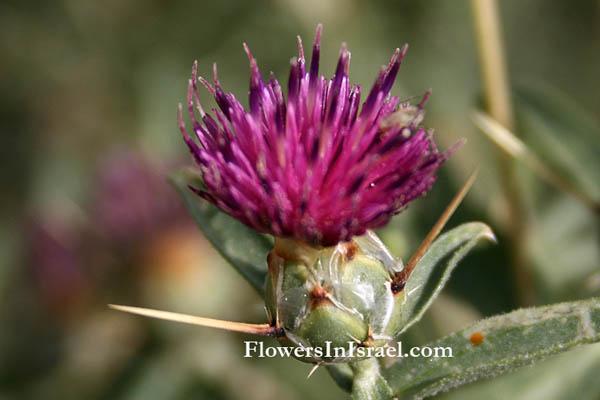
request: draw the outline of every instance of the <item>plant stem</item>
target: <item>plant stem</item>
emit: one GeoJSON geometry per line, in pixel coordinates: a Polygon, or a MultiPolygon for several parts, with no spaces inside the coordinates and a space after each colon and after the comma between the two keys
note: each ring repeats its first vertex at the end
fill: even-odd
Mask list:
{"type": "Polygon", "coordinates": [[[366,359],[366,360],[350,363],[354,377],[352,389],[352,400],[393,400],[393,393],[388,383],[381,374],[379,361],[375,358],[366,359]]]}
{"type": "MultiPolygon", "coordinates": [[[[501,34],[501,30],[496,0],[471,0],[471,5],[480,63],[486,106],[489,115],[510,130],[514,132],[514,118],[512,108],[510,90],[501,34]]],[[[531,271],[528,265],[525,251],[526,215],[522,200],[518,189],[514,162],[505,154],[498,152],[497,156],[501,176],[500,177],[505,197],[507,226],[507,231],[510,238],[511,254],[511,263],[517,291],[518,300],[521,305],[530,305],[535,303],[535,296],[531,271]]]]}

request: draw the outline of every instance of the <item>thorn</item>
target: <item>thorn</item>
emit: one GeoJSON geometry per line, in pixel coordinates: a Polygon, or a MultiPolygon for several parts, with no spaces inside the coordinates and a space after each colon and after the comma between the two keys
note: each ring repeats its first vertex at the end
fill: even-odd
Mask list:
{"type": "Polygon", "coordinates": [[[266,312],[267,319],[270,325],[273,325],[274,319],[273,321],[273,317],[270,312],[267,306],[264,306],[265,314],[266,312]]]}
{"type": "MultiPolygon", "coordinates": [[[[385,340],[389,342],[390,341],[394,338],[392,337],[387,335],[381,334],[373,334],[372,337],[375,340],[385,340]]],[[[389,343],[384,344],[387,346],[388,344],[389,343]]]]}
{"type": "Polygon", "coordinates": [[[316,371],[319,367],[320,367],[321,363],[314,362],[312,367],[308,374],[307,378],[305,379],[309,379],[316,371]]]}
{"type": "Polygon", "coordinates": [[[410,275],[418,263],[442,230],[461,202],[464,198],[477,177],[478,169],[476,169],[467,180],[460,190],[454,197],[444,211],[427,235],[404,269],[397,274],[392,283],[392,289],[395,294],[402,292],[407,281],[410,275]]]}
{"type": "Polygon", "coordinates": [[[417,290],[423,285],[421,284],[418,285],[412,289],[413,290],[408,291],[406,296],[407,298],[411,296],[413,292],[414,293],[417,290]]]}
{"type": "Polygon", "coordinates": [[[362,344],[363,342],[357,338],[349,334],[348,333],[348,337],[353,340],[356,344],[362,344]]]}
{"type": "Polygon", "coordinates": [[[275,327],[279,329],[281,327],[279,311],[279,308],[276,308],[275,325],[275,327]]]}
{"type": "Polygon", "coordinates": [[[231,331],[265,336],[281,337],[285,334],[282,329],[270,326],[269,324],[256,324],[244,323],[220,320],[170,312],[150,309],[137,307],[109,304],[108,307],[112,309],[125,312],[143,316],[176,322],[231,331]]]}

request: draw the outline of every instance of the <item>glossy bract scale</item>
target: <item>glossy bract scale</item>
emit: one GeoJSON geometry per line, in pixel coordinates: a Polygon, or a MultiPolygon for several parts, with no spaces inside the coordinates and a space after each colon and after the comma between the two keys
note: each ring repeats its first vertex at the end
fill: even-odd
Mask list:
{"type": "MultiPolygon", "coordinates": [[[[269,256],[269,274],[266,290],[266,305],[273,325],[283,328],[285,335],[278,339],[283,346],[297,346],[326,349],[341,348],[349,350],[351,341],[357,346],[374,347],[384,346],[399,330],[400,302],[391,289],[391,278],[402,269],[402,263],[394,258],[374,233],[369,231],[364,235],[331,247],[316,248],[287,239],[276,239],[274,249],[269,256]]],[[[339,351],[337,358],[333,351],[320,357],[305,357],[301,361],[335,363],[357,360],[341,356],[339,351]]]]}

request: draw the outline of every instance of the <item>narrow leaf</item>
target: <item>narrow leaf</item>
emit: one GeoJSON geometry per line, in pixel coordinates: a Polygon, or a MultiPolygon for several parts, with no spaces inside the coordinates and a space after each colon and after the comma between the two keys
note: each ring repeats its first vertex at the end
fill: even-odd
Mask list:
{"type": "Polygon", "coordinates": [[[498,375],[566,350],[580,344],[600,341],[600,298],[593,298],[587,300],[519,310],[480,321],[461,331],[448,336],[428,345],[426,347],[451,349],[453,357],[411,358],[401,358],[383,370],[383,375],[396,394],[403,399],[422,399],[479,379],[498,375]],[[478,333],[477,338],[482,340],[474,340],[473,333],[478,333]]]}
{"type": "Polygon", "coordinates": [[[189,186],[198,188],[203,186],[199,176],[188,170],[184,170],[171,175],[171,182],[184,200],[192,216],[207,238],[231,265],[242,274],[257,291],[264,297],[264,286],[267,273],[267,256],[273,246],[271,241],[265,236],[247,227],[238,221],[219,210],[213,205],[202,199],[190,190],[189,186]]]}
{"type": "Polygon", "coordinates": [[[588,400],[600,400],[600,380],[597,375],[600,370],[600,344],[594,344],[575,349],[539,362],[533,367],[524,368],[491,380],[478,382],[442,396],[440,400],[479,400],[483,399],[506,400],[563,400],[567,399],[588,400]]]}
{"type": "Polygon", "coordinates": [[[575,102],[566,95],[550,85],[537,83],[528,83],[515,88],[516,112],[519,132],[524,142],[538,154],[545,161],[576,186],[589,193],[598,201],[600,194],[600,181],[597,173],[600,168],[600,160],[598,156],[600,149],[600,121],[592,115],[586,112],[583,107],[575,102]]]}
{"type": "Polygon", "coordinates": [[[558,196],[548,200],[546,205],[535,210],[535,218],[536,222],[531,229],[531,237],[535,238],[531,243],[530,255],[536,277],[538,288],[548,303],[590,297],[600,294],[600,287],[598,279],[600,275],[599,265],[600,255],[600,228],[598,221],[590,211],[584,208],[567,196],[558,196]]]}
{"type": "Polygon", "coordinates": [[[495,240],[493,233],[487,225],[479,222],[471,222],[459,226],[440,236],[431,246],[416,266],[409,278],[401,295],[404,296],[401,320],[402,330],[399,334],[405,331],[420,319],[446,284],[453,270],[461,259],[467,254],[480,239],[485,238],[495,240]],[[439,262],[450,257],[445,266],[441,266],[439,262]]]}
{"type": "MultiPolygon", "coordinates": [[[[595,212],[600,212],[600,202],[595,195],[578,184],[577,172],[570,173],[566,175],[564,171],[571,168],[560,163],[557,167],[557,159],[543,159],[525,143],[498,122],[486,114],[478,111],[473,114],[473,123],[497,145],[512,157],[526,165],[542,178],[555,187],[572,195],[585,205],[595,212]]],[[[563,148],[561,153],[568,154],[568,150],[563,148]]]]}

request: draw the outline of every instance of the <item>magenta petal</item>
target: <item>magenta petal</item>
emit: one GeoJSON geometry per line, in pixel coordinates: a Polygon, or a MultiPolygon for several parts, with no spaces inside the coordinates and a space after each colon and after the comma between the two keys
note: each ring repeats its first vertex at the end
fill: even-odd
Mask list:
{"type": "Polygon", "coordinates": [[[430,91],[417,106],[399,104],[399,98],[389,95],[407,47],[396,50],[388,65],[382,69],[359,112],[361,88],[348,82],[350,54],[343,45],[334,77],[330,80],[319,74],[320,41],[322,27],[318,25],[310,66],[307,72],[301,39],[298,38],[298,57],[292,60],[288,83],[287,102],[277,81],[272,75],[267,84],[263,81],[254,58],[244,43],[244,47],[250,62],[249,112],[231,94],[224,91],[214,71],[214,87],[202,78],[197,78],[194,64],[187,105],[199,145],[185,131],[180,111],[179,122],[185,141],[199,166],[204,180],[205,190],[195,192],[225,212],[260,232],[289,237],[316,245],[329,246],[384,225],[411,201],[428,191],[436,179],[436,172],[452,151],[439,154],[431,134],[421,127],[422,110],[430,91]],[[219,107],[215,112],[216,119],[205,113],[198,103],[197,79],[210,91],[219,107]],[[194,109],[201,115],[198,121],[194,109]]]}

